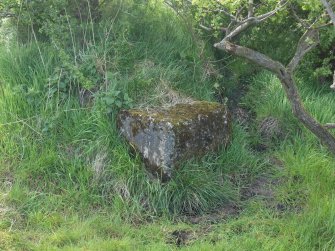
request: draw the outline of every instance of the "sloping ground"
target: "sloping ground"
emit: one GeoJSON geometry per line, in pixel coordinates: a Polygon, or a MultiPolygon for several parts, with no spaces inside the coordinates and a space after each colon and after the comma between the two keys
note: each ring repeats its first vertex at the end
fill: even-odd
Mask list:
{"type": "MultiPolygon", "coordinates": [[[[202,41],[195,41],[177,19],[165,11],[158,15],[148,12],[131,15],[125,24],[128,31],[114,37],[109,45],[112,49],[107,84],[98,82],[92,89],[78,88],[68,79],[49,79],[55,76],[55,67],[62,63],[57,51],[45,45],[32,45],[19,48],[1,49],[0,58],[0,250],[169,250],[174,249],[195,250],[331,250],[335,248],[335,235],[334,160],[306,130],[300,127],[291,114],[290,109],[278,82],[272,75],[262,73],[249,81],[247,91],[239,102],[235,118],[233,142],[227,150],[185,163],[178,174],[165,186],[148,177],[139,158],[122,139],[116,129],[115,115],[119,107],[158,105],[163,106],[183,100],[215,100],[218,82],[223,88],[229,86],[220,74],[207,70],[213,68],[209,59],[213,57],[202,41]],[[277,125],[279,134],[268,132],[273,124],[277,125]],[[265,121],[277,121],[264,126],[265,121]],[[41,54],[45,61],[41,64],[41,54]]],[[[322,122],[335,121],[333,92],[312,88],[312,83],[303,82],[300,86],[307,107],[322,122]]],[[[84,50],[83,67],[95,65],[99,51],[84,50]]],[[[124,27],[115,27],[122,31],[124,27]]]]}
{"type": "MultiPolygon", "coordinates": [[[[4,250],[142,250],[170,250],[176,248],[183,250],[328,250],[334,249],[334,216],[335,202],[334,195],[335,183],[334,162],[309,133],[295,124],[277,80],[268,74],[260,74],[253,82],[251,89],[245,98],[246,103],[256,114],[256,122],[267,116],[277,117],[285,126],[286,138],[266,142],[254,131],[259,127],[251,125],[243,130],[239,125],[235,125],[235,140],[230,148],[219,156],[208,156],[201,161],[192,163],[184,167],[188,174],[190,169],[201,173],[201,167],[214,168],[219,165],[225,166],[224,172],[238,191],[233,203],[225,203],[211,212],[194,215],[177,215],[170,217],[144,213],[130,207],[132,198],[127,198],[127,183],[118,183],[119,193],[112,203],[106,203],[109,197],[93,198],[99,196],[89,191],[92,181],[82,188],[75,175],[70,172],[76,162],[70,163],[66,166],[70,178],[64,178],[61,173],[64,167],[60,164],[53,174],[59,178],[36,176],[38,166],[45,175],[49,175],[57,157],[50,153],[46,156],[35,156],[29,163],[22,154],[22,144],[12,142],[13,152],[21,153],[16,156],[2,154],[1,177],[0,248],[4,250]],[[259,141],[269,147],[260,156],[257,152],[244,153],[245,149],[259,141]],[[268,162],[265,168],[257,165],[249,154],[259,155],[260,163],[268,162]],[[271,98],[273,104],[267,105],[271,98]],[[236,202],[236,196],[241,197],[236,202]]],[[[318,93],[306,86],[302,86],[305,97],[310,97],[306,104],[314,109],[316,114],[325,120],[335,119],[333,115],[322,107],[335,103],[331,99],[333,94],[324,92],[318,93]]],[[[130,161],[119,155],[119,164],[129,165],[130,161]]],[[[208,179],[204,175],[198,185],[200,189],[208,179]]],[[[79,159],[81,154],[71,150],[71,155],[79,159]]],[[[182,179],[175,182],[185,186],[187,181],[182,179]]],[[[3,124],[2,129],[3,140],[7,129],[3,124]]],[[[230,191],[222,187],[222,195],[230,191]]],[[[23,136],[18,142],[26,140],[23,136]]],[[[25,151],[32,151],[26,147],[25,151]]],[[[20,124],[19,129],[25,126],[20,124]]]]}

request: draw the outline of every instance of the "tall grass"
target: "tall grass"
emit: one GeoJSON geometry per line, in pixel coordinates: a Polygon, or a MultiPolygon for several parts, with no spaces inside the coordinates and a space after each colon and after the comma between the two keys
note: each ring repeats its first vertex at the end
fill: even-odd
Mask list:
{"type": "MultiPolygon", "coordinates": [[[[260,121],[266,117],[272,116],[280,120],[282,126],[285,131],[285,134],[293,135],[298,134],[302,137],[311,142],[317,142],[314,136],[305,129],[293,115],[291,109],[290,104],[286,98],[279,80],[274,76],[265,72],[257,75],[253,81],[253,83],[250,87],[250,91],[243,100],[257,113],[257,120],[260,121]]],[[[304,82],[298,79],[297,82],[300,93],[302,97],[303,103],[309,113],[318,121],[322,124],[328,123],[335,120],[335,114],[333,111],[334,100],[332,91],[324,88],[317,88],[311,82],[304,82]]]]}
{"type": "MultiPolygon", "coordinates": [[[[55,69],[65,63],[58,50],[47,44],[35,43],[20,47],[0,48],[0,238],[0,249],[9,250],[169,250],[177,248],[176,231],[187,232],[188,240],[182,250],[331,250],[335,248],[334,207],[334,161],[311,134],[299,124],[293,116],[278,80],[268,73],[261,73],[251,80],[249,92],[242,102],[256,114],[255,124],[248,129],[234,123],[233,143],[225,150],[185,162],[169,183],[163,185],[148,176],[139,156],[132,153],[116,127],[117,107],[108,107],[103,99],[117,91],[128,94],[133,100],[133,105],[142,106],[162,104],[169,92],[196,99],[213,100],[214,85],[219,79],[217,75],[208,73],[209,59],[213,56],[202,41],[189,33],[188,28],[169,10],[159,4],[145,8],[141,5],[124,6],[117,18],[96,29],[95,47],[88,47],[76,52],[81,64],[79,68],[92,82],[97,77],[94,88],[88,90],[71,78],[67,79],[69,86],[64,89],[58,78],[53,87],[49,79],[55,76],[55,69]],[[268,116],[277,117],[285,133],[268,152],[258,153],[250,147],[254,140],[261,140],[257,130],[259,121],[268,116]],[[242,192],[257,185],[261,177],[266,177],[268,188],[273,195],[269,201],[257,195],[248,199],[242,192]],[[97,59],[107,60],[107,65],[101,77],[94,67],[97,59]],[[103,33],[113,27],[107,43],[103,33]],[[192,224],[181,220],[185,217],[201,224],[192,224]]],[[[334,101],[331,93],[326,90],[317,90],[298,80],[306,108],[323,123],[334,121],[334,101]]]]}
{"type": "MultiPolygon", "coordinates": [[[[332,250],[335,246],[334,233],[334,216],[333,212],[334,200],[333,194],[335,189],[334,182],[334,160],[313,135],[298,122],[292,115],[289,104],[280,85],[279,80],[271,74],[263,73],[256,77],[248,95],[245,100],[248,105],[256,111],[258,120],[270,116],[278,118],[285,130],[286,138],[279,146],[276,154],[284,163],[285,168],[282,173],[286,180],[284,184],[278,188],[277,195],[277,200],[295,213],[290,216],[293,229],[289,230],[295,232],[299,245],[311,250],[332,250]]],[[[316,119],[322,123],[326,123],[335,119],[333,92],[320,88],[316,88],[311,82],[303,82],[298,80],[299,88],[305,107],[316,119]]]]}
{"type": "MultiPolygon", "coordinates": [[[[130,96],[134,101],[134,105],[151,104],[158,103],[160,86],[195,99],[212,99],[213,87],[211,80],[203,68],[206,63],[205,58],[211,56],[200,41],[190,35],[186,29],[172,12],[157,5],[156,9],[136,7],[132,15],[120,16],[118,23],[112,24],[116,30],[111,37],[107,48],[104,40],[96,39],[96,47],[82,50],[77,56],[77,60],[82,59],[82,64],[92,67],[97,67],[85,59],[92,57],[100,58],[100,50],[110,62],[106,70],[108,82],[97,82],[95,89],[85,90],[77,80],[60,78],[52,85],[50,80],[55,74],[55,69],[61,67],[67,69],[60,52],[47,44],[35,43],[9,49],[2,48],[0,59],[0,78],[3,96],[0,101],[1,158],[2,163],[14,162],[13,166],[3,165],[1,172],[12,177],[12,187],[5,199],[23,214],[34,214],[41,210],[46,213],[57,211],[89,211],[95,208],[103,210],[110,208],[116,214],[126,220],[162,215],[196,214],[212,211],[229,203],[239,203],[239,187],[241,183],[230,182],[230,173],[239,178],[239,170],[254,175],[263,167],[258,158],[252,155],[245,141],[247,137],[242,129],[236,126],[237,136],[226,154],[207,155],[200,160],[192,160],[183,167],[168,184],[164,185],[148,176],[138,155],[133,157],[127,144],[120,136],[116,126],[116,107],[110,110],[103,102],[103,98],[117,90],[130,96]],[[83,103],[80,95],[85,92],[89,94],[89,101],[83,103]],[[205,57],[201,57],[202,53],[207,53],[205,57]]],[[[249,182],[241,177],[241,182],[249,182]]]]}

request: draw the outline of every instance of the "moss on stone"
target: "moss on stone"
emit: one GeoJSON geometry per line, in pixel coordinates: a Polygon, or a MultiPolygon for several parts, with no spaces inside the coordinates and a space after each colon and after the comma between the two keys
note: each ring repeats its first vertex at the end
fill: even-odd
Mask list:
{"type": "Polygon", "coordinates": [[[146,110],[134,109],[126,111],[133,116],[139,117],[141,119],[142,123],[138,124],[139,129],[142,129],[144,119],[147,122],[153,121],[158,122],[160,121],[169,122],[174,126],[178,126],[182,122],[191,120],[195,118],[200,114],[205,114],[203,115],[209,114],[214,110],[222,108],[222,105],[218,103],[203,101],[199,101],[189,104],[178,104],[170,108],[166,109],[154,109],[154,108],[146,110]]]}
{"type": "Polygon", "coordinates": [[[145,110],[133,109],[126,111],[122,111],[119,115],[119,123],[120,127],[125,126],[121,130],[126,137],[143,155],[144,161],[147,167],[154,175],[159,176],[163,179],[171,176],[172,169],[177,169],[184,160],[195,157],[199,157],[210,151],[215,151],[221,146],[227,146],[231,140],[232,131],[231,120],[227,107],[222,104],[202,101],[185,104],[178,104],[172,107],[164,109],[155,109],[145,110]]]}

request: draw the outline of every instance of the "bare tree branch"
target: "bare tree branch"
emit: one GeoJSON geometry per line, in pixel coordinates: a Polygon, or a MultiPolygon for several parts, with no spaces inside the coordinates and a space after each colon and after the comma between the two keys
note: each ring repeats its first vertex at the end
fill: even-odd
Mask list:
{"type": "Polygon", "coordinates": [[[286,6],[286,4],[290,1],[282,0],[281,0],[276,7],[276,8],[271,11],[268,12],[259,16],[256,17],[260,20],[258,21],[263,21],[268,18],[273,16],[274,15],[280,10],[284,7],[286,6]]]}
{"type": "Polygon", "coordinates": [[[328,123],[324,125],[325,128],[330,129],[335,129],[335,123],[328,123]]]}
{"type": "Polygon", "coordinates": [[[229,12],[222,4],[219,0],[214,1],[220,6],[220,12],[224,14],[229,17],[230,17],[231,20],[237,21],[237,20],[234,15],[229,12]]]}
{"type": "MultiPolygon", "coordinates": [[[[321,1],[325,8],[331,20],[333,25],[334,25],[334,29],[335,27],[335,14],[330,4],[327,0],[321,0],[321,1]]],[[[334,69],[333,78],[333,84],[329,87],[334,90],[335,90],[335,71],[334,69]]]]}
{"type": "Polygon", "coordinates": [[[329,26],[333,25],[332,22],[328,22],[330,23],[321,24],[317,26],[314,26],[313,29],[319,29],[329,26]]]}
{"type": "MultiPolygon", "coordinates": [[[[298,43],[295,54],[292,59],[287,68],[278,61],[272,59],[266,55],[252,49],[232,43],[230,40],[252,25],[256,24],[263,21],[272,16],[288,2],[281,0],[278,6],[273,10],[265,14],[254,17],[248,11],[248,17],[239,24],[218,43],[214,44],[215,47],[237,56],[247,59],[276,74],[280,81],[286,94],[286,96],[291,105],[293,113],[298,120],[325,144],[332,153],[335,154],[335,137],[322,125],[311,116],[305,109],[303,105],[293,77],[293,72],[296,67],[305,54],[315,47],[319,40],[318,29],[311,29],[319,20],[318,18],[301,37],[298,43]]],[[[253,1],[249,1],[249,9],[250,7],[250,3],[253,1]]]]}
{"type": "Polygon", "coordinates": [[[284,89],[287,97],[290,103],[291,103],[292,111],[296,118],[307,128],[323,142],[334,155],[335,153],[335,139],[333,135],[323,126],[316,121],[305,109],[303,105],[292,75],[280,62],[274,60],[267,56],[263,54],[248,48],[238,45],[232,43],[228,41],[224,40],[214,45],[216,48],[224,50],[234,55],[242,57],[251,61],[274,73],[279,78],[284,89]]]}
{"type": "Polygon", "coordinates": [[[271,59],[271,58],[259,52],[253,50],[249,48],[234,44],[226,40],[220,42],[215,44],[214,47],[219,49],[224,50],[234,55],[242,57],[247,59],[269,70],[278,74],[282,74],[282,71],[286,70],[285,69],[285,67],[280,63],[271,59]]]}
{"type": "Polygon", "coordinates": [[[230,40],[239,34],[243,31],[247,29],[249,27],[259,22],[259,20],[258,19],[254,17],[251,17],[249,18],[239,25],[225,36],[224,40],[230,40]]]}
{"type": "Polygon", "coordinates": [[[211,31],[214,29],[211,27],[209,27],[202,24],[199,24],[200,28],[206,31],[211,31]]]}
{"type": "Polygon", "coordinates": [[[298,43],[297,48],[295,54],[290,62],[287,67],[290,72],[292,73],[295,69],[299,63],[302,58],[319,43],[319,34],[318,30],[314,29],[309,29],[303,34],[298,43]]]}
{"type": "Polygon", "coordinates": [[[239,18],[244,8],[242,7],[244,6],[240,7],[236,12],[235,17],[236,20],[239,20],[239,18]]]}
{"type": "Polygon", "coordinates": [[[227,10],[223,9],[219,9],[218,11],[217,9],[217,12],[222,13],[231,18],[231,20],[234,20],[235,22],[239,22],[238,21],[235,17],[234,15],[230,14],[227,10]]]}
{"type": "Polygon", "coordinates": [[[213,13],[218,14],[222,13],[228,17],[235,23],[239,23],[239,22],[235,16],[228,13],[226,10],[222,9],[209,10],[209,9],[203,7],[204,11],[203,9],[202,12],[207,13],[213,13]]]}
{"type": "MultiPolygon", "coordinates": [[[[288,2],[289,1],[281,0],[278,4],[276,8],[264,14],[257,16],[253,16],[253,11],[252,12],[248,12],[248,15],[248,17],[241,21],[237,23],[238,25],[231,31],[227,33],[224,39],[225,40],[230,40],[251,26],[264,21],[274,15],[285,6],[288,2]],[[252,14],[250,17],[249,14],[252,14]]],[[[252,2],[254,1],[250,1],[249,4],[252,2]]]]}
{"type": "MultiPolygon", "coordinates": [[[[293,77],[293,73],[299,63],[304,56],[318,44],[319,40],[319,28],[324,27],[325,23],[321,23],[323,16],[318,17],[312,24],[301,22],[303,27],[307,29],[300,39],[297,45],[296,51],[290,62],[286,67],[281,63],[264,54],[246,47],[233,43],[232,40],[238,35],[250,27],[264,21],[273,16],[287,4],[290,0],[280,0],[276,7],[272,10],[266,13],[259,15],[255,15],[255,6],[253,0],[248,0],[247,11],[248,9],[247,17],[243,18],[239,18],[239,14],[233,15],[229,13],[221,6],[225,15],[231,18],[231,21],[227,29],[226,36],[219,42],[213,45],[218,49],[223,50],[233,55],[244,58],[274,73],[279,79],[286,94],[286,96],[291,105],[293,114],[299,121],[319,139],[320,139],[323,144],[328,147],[329,151],[335,154],[335,136],[326,129],[334,126],[331,124],[322,125],[314,118],[310,114],[304,107],[295,82],[293,77]]],[[[217,4],[221,4],[220,1],[216,0],[217,4]]],[[[297,19],[300,19],[297,14],[297,19]]]]}
{"type": "Polygon", "coordinates": [[[327,0],[320,0],[324,6],[328,14],[331,19],[334,26],[335,28],[335,14],[330,4],[327,0]]]}
{"type": "Polygon", "coordinates": [[[252,17],[253,15],[254,17],[254,1],[253,0],[249,0],[248,5],[248,18],[252,17]]]}
{"type": "Polygon", "coordinates": [[[307,29],[311,26],[306,22],[307,21],[299,17],[295,10],[293,6],[290,6],[291,14],[292,12],[293,16],[297,21],[297,22],[301,24],[301,26],[307,29]]]}

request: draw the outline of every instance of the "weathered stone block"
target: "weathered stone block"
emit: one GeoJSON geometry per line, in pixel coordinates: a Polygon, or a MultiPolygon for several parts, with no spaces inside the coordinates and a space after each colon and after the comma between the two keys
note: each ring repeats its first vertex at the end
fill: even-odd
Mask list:
{"type": "Polygon", "coordinates": [[[216,103],[201,101],[188,104],[178,104],[172,107],[164,109],[143,110],[137,109],[124,110],[119,113],[118,120],[118,125],[122,134],[142,156],[148,170],[155,176],[161,178],[162,182],[170,179],[175,168],[176,170],[184,160],[194,157],[199,157],[210,151],[215,151],[221,146],[227,146],[231,140],[232,128],[230,115],[226,106],[216,103]]]}

